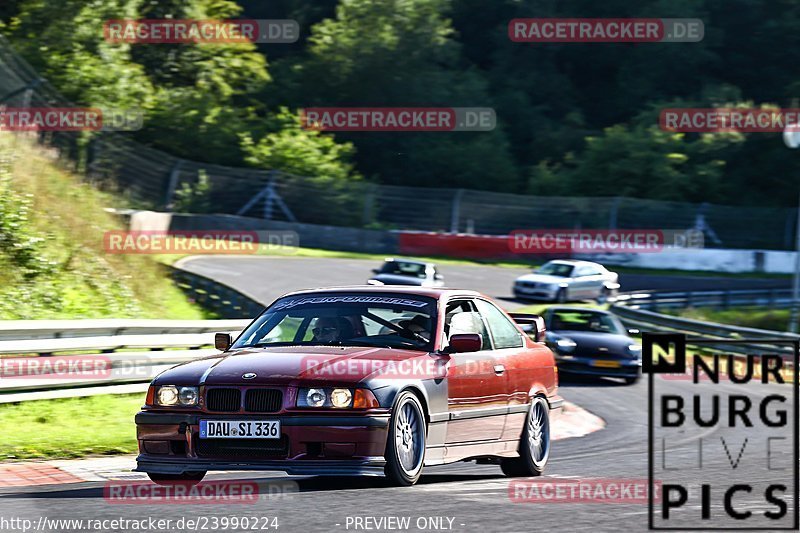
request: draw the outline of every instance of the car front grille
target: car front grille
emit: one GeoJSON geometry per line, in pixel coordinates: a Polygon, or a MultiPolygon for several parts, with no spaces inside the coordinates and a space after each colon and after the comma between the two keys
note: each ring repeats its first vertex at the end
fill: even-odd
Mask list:
{"type": "Polygon", "coordinates": [[[225,412],[235,412],[240,410],[241,404],[241,393],[239,389],[231,388],[212,388],[207,391],[206,396],[206,408],[208,411],[225,412]]]}
{"type": "Polygon", "coordinates": [[[197,455],[207,457],[226,457],[237,458],[262,459],[285,457],[288,453],[288,438],[283,434],[280,439],[197,439],[197,455]]]}
{"type": "Polygon", "coordinates": [[[282,391],[277,389],[248,389],[245,395],[245,411],[249,412],[268,413],[280,411],[282,406],[283,396],[282,391]]]}

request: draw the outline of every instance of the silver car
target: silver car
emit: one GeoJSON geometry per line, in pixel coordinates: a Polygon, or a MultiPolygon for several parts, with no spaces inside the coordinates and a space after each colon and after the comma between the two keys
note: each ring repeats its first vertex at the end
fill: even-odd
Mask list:
{"type": "Polygon", "coordinates": [[[616,294],[619,288],[617,273],[609,271],[601,265],[593,262],[574,260],[552,260],[530,273],[516,279],[513,288],[515,297],[521,299],[537,299],[561,302],[575,300],[596,299],[600,302],[604,302],[616,294]]]}
{"type": "Polygon", "coordinates": [[[444,277],[439,273],[435,264],[416,260],[387,258],[381,268],[373,270],[374,275],[366,282],[371,285],[400,285],[430,287],[444,287],[444,277]]]}

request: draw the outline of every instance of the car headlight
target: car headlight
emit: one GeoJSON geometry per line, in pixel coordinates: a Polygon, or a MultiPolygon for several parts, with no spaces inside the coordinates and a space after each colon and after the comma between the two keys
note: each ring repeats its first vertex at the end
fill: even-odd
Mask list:
{"type": "Polygon", "coordinates": [[[198,387],[186,386],[165,385],[157,388],[155,395],[155,405],[164,406],[197,406],[199,396],[198,387]]]}
{"type": "Polygon", "coordinates": [[[307,405],[313,407],[322,407],[325,403],[327,398],[324,390],[320,389],[309,389],[305,395],[307,405]]]}
{"type": "Polygon", "coordinates": [[[186,386],[179,388],[178,400],[181,405],[186,406],[192,406],[197,405],[199,395],[197,387],[192,387],[186,386]]]}
{"type": "Polygon", "coordinates": [[[159,387],[156,396],[158,405],[166,406],[177,405],[178,401],[178,391],[176,386],[170,385],[159,387]]]}
{"type": "Polygon", "coordinates": [[[632,344],[627,346],[627,350],[629,354],[633,357],[640,357],[641,355],[641,346],[637,344],[632,344]]]}
{"type": "Polygon", "coordinates": [[[333,408],[340,409],[344,409],[348,408],[357,409],[376,408],[381,406],[370,389],[329,388],[302,388],[298,390],[297,403],[297,407],[333,408]]]}
{"type": "Polygon", "coordinates": [[[572,352],[576,348],[577,344],[572,340],[568,338],[561,338],[556,341],[557,347],[559,351],[566,352],[572,352]]]}
{"type": "Polygon", "coordinates": [[[352,399],[352,392],[348,389],[334,389],[331,394],[331,402],[334,407],[339,408],[345,408],[350,406],[352,399]]]}

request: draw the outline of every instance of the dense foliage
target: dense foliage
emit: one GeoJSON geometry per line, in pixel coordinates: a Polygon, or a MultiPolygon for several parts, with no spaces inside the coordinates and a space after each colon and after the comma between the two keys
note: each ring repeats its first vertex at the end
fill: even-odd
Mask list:
{"type": "Polygon", "coordinates": [[[661,131],[657,124],[658,110],[668,106],[791,105],[800,85],[795,68],[800,59],[800,3],[796,0],[562,0],[238,0],[13,0],[0,7],[3,29],[21,53],[70,99],[87,104],[145,109],[147,126],[137,134],[139,140],[182,157],[221,164],[274,168],[334,181],[366,180],[395,185],[452,186],[544,195],[614,195],[733,204],[794,205],[800,181],[800,155],[785,148],[778,134],[677,134],[661,131]],[[498,127],[490,133],[319,133],[302,130],[292,118],[304,106],[488,106],[497,110],[498,127]],[[116,45],[103,41],[102,23],[109,18],[293,18],[301,24],[302,38],[293,45],[116,45]],[[506,28],[513,17],[696,17],[705,21],[705,39],[699,43],[612,44],[522,44],[509,41],[506,28]]]}

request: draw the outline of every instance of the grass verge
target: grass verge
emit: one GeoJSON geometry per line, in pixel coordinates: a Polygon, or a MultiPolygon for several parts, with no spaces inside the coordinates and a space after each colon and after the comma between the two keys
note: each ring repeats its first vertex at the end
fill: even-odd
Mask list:
{"type": "Polygon", "coordinates": [[[124,395],[102,395],[79,398],[28,401],[16,404],[0,404],[0,461],[15,461],[25,459],[53,459],[74,458],[92,455],[109,455],[136,452],[137,448],[134,416],[144,402],[144,394],[128,394],[124,395]]]}
{"type": "Polygon", "coordinates": [[[786,332],[788,327],[790,311],[786,309],[746,308],[738,308],[725,310],[699,307],[680,310],[664,310],[659,312],[691,319],[766,330],[786,332]]]}
{"type": "Polygon", "coordinates": [[[61,168],[54,155],[28,137],[0,132],[0,319],[151,318],[178,319],[199,319],[213,317],[191,302],[171,281],[168,268],[148,256],[108,254],[104,247],[104,235],[107,231],[124,229],[123,220],[104,211],[106,207],[119,204],[121,198],[100,191],[61,168]]]}

